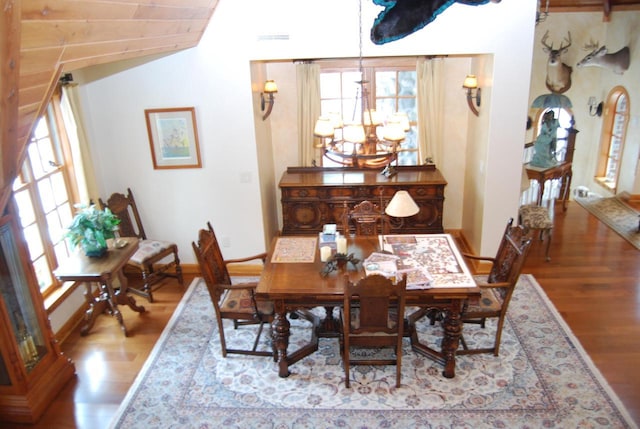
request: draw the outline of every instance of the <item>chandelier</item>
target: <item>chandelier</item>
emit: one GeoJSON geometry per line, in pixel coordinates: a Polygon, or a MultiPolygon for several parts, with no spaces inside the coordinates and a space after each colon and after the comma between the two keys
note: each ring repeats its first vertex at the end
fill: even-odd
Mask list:
{"type": "Polygon", "coordinates": [[[393,174],[391,164],[398,161],[398,154],[401,149],[401,144],[410,128],[410,124],[407,114],[402,112],[396,112],[385,119],[379,112],[369,107],[369,92],[367,87],[368,81],[364,79],[362,60],[362,0],[359,0],[359,70],[361,79],[355,82],[358,86],[354,105],[353,116],[349,122],[345,122],[340,113],[334,112],[319,117],[314,128],[314,136],[320,138],[320,144],[315,147],[322,150],[322,156],[334,163],[344,166],[364,168],[375,168],[386,167],[383,173],[388,176],[393,174]]]}

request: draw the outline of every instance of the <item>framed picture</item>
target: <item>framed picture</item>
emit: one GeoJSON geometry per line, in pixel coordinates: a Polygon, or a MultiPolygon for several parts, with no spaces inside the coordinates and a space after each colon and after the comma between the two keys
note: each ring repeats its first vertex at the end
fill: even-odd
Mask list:
{"type": "Polygon", "coordinates": [[[201,168],[201,163],[194,107],[185,107],[183,108],[145,109],[145,113],[154,169],[201,168]]]}

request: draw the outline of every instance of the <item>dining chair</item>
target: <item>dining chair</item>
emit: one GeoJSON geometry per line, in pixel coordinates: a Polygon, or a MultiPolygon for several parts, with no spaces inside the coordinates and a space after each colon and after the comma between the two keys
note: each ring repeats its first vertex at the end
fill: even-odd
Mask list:
{"type": "Polygon", "coordinates": [[[539,231],[539,237],[541,241],[546,241],[545,250],[545,257],[546,261],[550,261],[550,257],[549,253],[550,249],[552,234],[554,224],[550,216],[549,209],[546,207],[533,204],[528,204],[520,207],[519,210],[518,223],[529,229],[531,232],[539,231]]]}
{"type": "Polygon", "coordinates": [[[396,387],[400,387],[401,379],[402,345],[405,321],[404,316],[406,293],[406,273],[395,285],[391,279],[374,273],[361,279],[355,284],[350,281],[348,275],[344,275],[344,301],[341,313],[341,326],[340,347],[344,363],[346,388],[350,388],[350,365],[396,365],[396,387]],[[369,357],[352,357],[351,346],[365,348],[395,347],[395,354],[394,358],[386,357],[381,358],[369,357]]]}
{"type": "Polygon", "coordinates": [[[138,237],[140,240],[138,249],[128,262],[128,266],[133,268],[141,273],[143,282],[141,288],[129,287],[129,291],[146,298],[153,303],[152,287],[165,278],[176,278],[180,286],[184,286],[177,244],[172,242],[148,238],[145,232],[143,225],[132,191],[128,187],[126,195],[119,193],[113,193],[105,203],[100,197],[99,202],[101,207],[110,209],[121,221],[119,225],[119,235],[123,237],[138,237]]]}
{"type": "Polygon", "coordinates": [[[343,228],[344,234],[348,235],[351,229],[352,224],[356,235],[376,235],[386,233],[387,227],[387,217],[378,205],[368,200],[365,200],[355,205],[351,210],[344,202],[343,228]]]}
{"type": "Polygon", "coordinates": [[[506,314],[511,298],[530,248],[532,240],[528,235],[527,229],[521,225],[514,226],[512,217],[508,222],[495,257],[477,256],[463,253],[464,257],[470,260],[491,262],[491,269],[488,275],[475,275],[474,278],[481,290],[481,297],[477,300],[467,302],[464,307],[461,318],[464,323],[472,323],[479,324],[482,328],[486,328],[486,320],[490,318],[498,319],[495,331],[495,338],[491,347],[470,348],[462,334],[461,339],[462,348],[455,353],[462,354],[492,353],[497,357],[499,354],[502,332],[506,314]]]}
{"type": "Polygon", "coordinates": [[[264,324],[272,322],[274,317],[274,307],[271,301],[257,301],[254,295],[257,282],[249,282],[233,285],[227,266],[231,264],[242,263],[254,260],[261,260],[263,265],[268,254],[264,253],[237,259],[224,259],[217,239],[211,224],[207,221],[207,228],[199,231],[197,242],[192,242],[192,246],[214,308],[219,333],[222,356],[225,357],[229,354],[238,354],[260,356],[271,356],[276,359],[275,348],[273,342],[271,351],[258,350],[258,347],[264,324]],[[251,349],[235,348],[227,348],[224,326],[224,320],[232,320],[234,329],[244,325],[259,325],[255,340],[251,349]]]}

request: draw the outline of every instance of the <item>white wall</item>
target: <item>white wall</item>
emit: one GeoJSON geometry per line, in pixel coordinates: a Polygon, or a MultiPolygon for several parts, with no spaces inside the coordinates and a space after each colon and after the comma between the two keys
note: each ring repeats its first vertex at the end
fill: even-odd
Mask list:
{"type": "MultiPolygon", "coordinates": [[[[265,248],[263,217],[271,204],[263,205],[261,199],[274,197],[260,181],[258,164],[270,155],[255,145],[265,132],[258,106],[261,82],[252,82],[251,60],[260,60],[335,57],[356,57],[358,53],[357,3],[340,0],[306,1],[284,0],[268,2],[247,0],[220,3],[202,40],[198,47],[89,82],[81,87],[101,195],[105,195],[131,187],[140,206],[148,235],[177,241],[183,263],[194,263],[190,243],[207,220],[211,220],[219,235],[228,239],[229,246],[223,249],[227,258],[253,253],[265,248]],[[195,105],[203,160],[203,169],[153,170],[144,119],[144,109],[195,105]],[[259,35],[288,35],[288,40],[260,40],[259,35]]],[[[530,76],[534,26],[535,0],[477,6],[453,5],[425,28],[403,39],[378,47],[368,40],[368,28],[381,8],[363,1],[364,56],[379,56],[449,54],[468,56],[491,54],[494,64],[476,63],[476,71],[483,86],[483,105],[478,119],[465,110],[462,121],[469,121],[479,137],[473,138],[473,145],[486,146],[482,159],[467,159],[483,176],[463,193],[485,201],[481,210],[473,212],[472,221],[461,226],[481,225],[482,231],[473,244],[479,252],[493,253],[508,217],[516,212],[519,190],[521,143],[524,139],[523,123],[527,112],[528,87],[522,84],[530,76]]],[[[293,82],[278,82],[279,86],[271,126],[274,135],[280,100],[291,96],[283,90],[296,87],[293,82]]],[[[272,142],[279,148],[274,152],[272,186],[277,186],[281,142],[272,142]]],[[[465,103],[463,90],[452,85],[451,91],[465,103]]],[[[459,202],[454,210],[467,210],[459,202]]],[[[462,84],[463,75],[454,77],[462,84]]]]}
{"type": "MultiPolygon", "coordinates": [[[[576,149],[574,155],[572,188],[585,185],[595,192],[604,195],[611,194],[593,180],[595,175],[603,118],[590,116],[587,103],[590,96],[595,96],[598,101],[604,100],[611,89],[618,85],[624,86],[629,93],[630,103],[630,122],[628,127],[618,192],[626,191],[631,194],[640,194],[640,180],[637,173],[640,144],[640,64],[640,12],[634,11],[612,12],[610,22],[604,22],[602,12],[551,14],[546,21],[536,26],[529,106],[537,96],[550,92],[545,86],[547,56],[542,49],[541,40],[546,31],[549,31],[548,43],[553,42],[555,49],[570,31],[572,43],[562,61],[573,68],[571,89],[564,93],[572,102],[575,121],[575,127],[579,132],[576,139],[576,149]],[[600,46],[606,45],[610,52],[614,52],[625,46],[629,46],[631,51],[631,66],[624,74],[618,75],[607,69],[596,67],[576,67],[577,63],[587,55],[584,45],[592,40],[599,41],[600,46]]],[[[534,119],[538,109],[530,109],[530,114],[534,119]]],[[[527,135],[528,142],[534,140],[530,131],[527,135]]]]}

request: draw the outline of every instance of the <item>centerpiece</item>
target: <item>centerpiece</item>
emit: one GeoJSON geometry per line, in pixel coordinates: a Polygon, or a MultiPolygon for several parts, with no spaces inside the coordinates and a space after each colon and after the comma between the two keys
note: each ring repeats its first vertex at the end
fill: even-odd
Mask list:
{"type": "Polygon", "coordinates": [[[107,252],[107,239],[115,237],[115,231],[121,220],[107,208],[100,210],[93,204],[88,206],[84,205],[76,205],[79,209],[65,235],[69,239],[71,244],[74,248],[80,245],[87,256],[92,257],[101,257],[107,252]]]}

